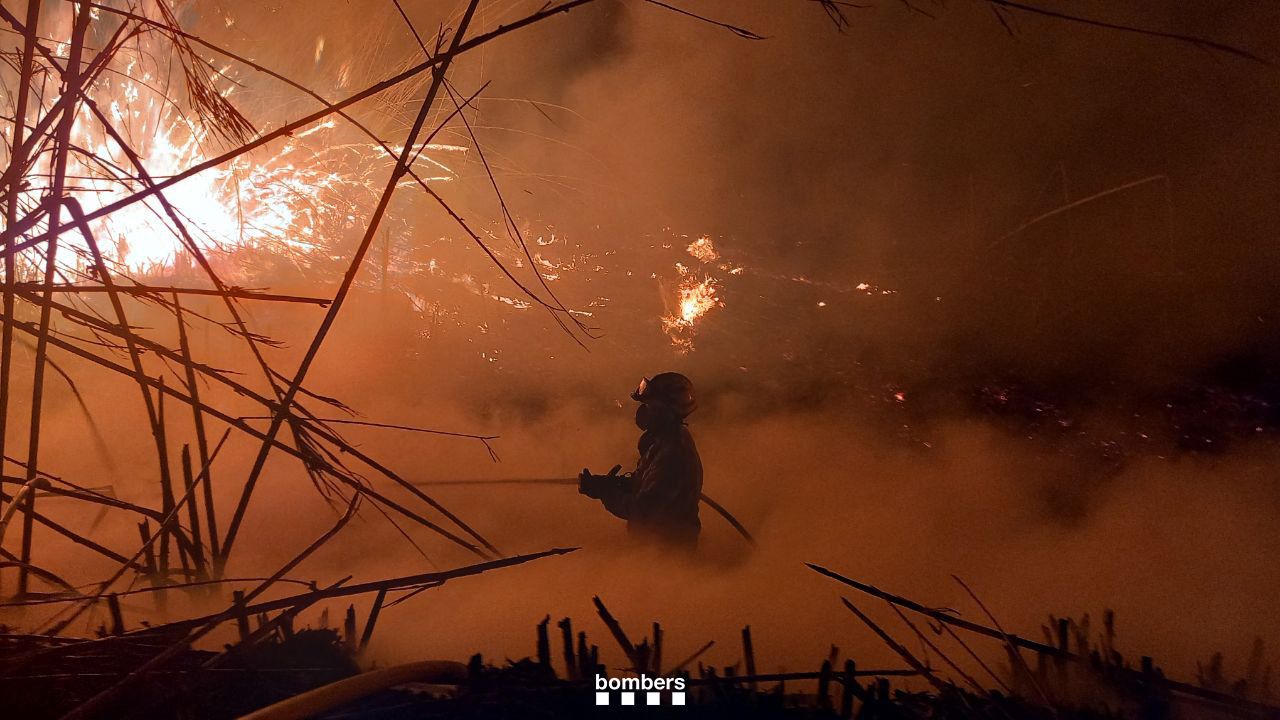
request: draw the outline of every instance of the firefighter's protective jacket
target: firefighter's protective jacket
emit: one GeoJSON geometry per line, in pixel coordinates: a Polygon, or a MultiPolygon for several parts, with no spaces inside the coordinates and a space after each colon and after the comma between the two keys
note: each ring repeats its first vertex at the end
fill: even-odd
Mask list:
{"type": "Polygon", "coordinates": [[[689,548],[695,547],[700,529],[698,510],[703,478],[702,464],[691,433],[682,423],[647,431],[639,439],[640,460],[634,473],[604,491],[600,499],[611,513],[628,521],[628,532],[689,548]]]}

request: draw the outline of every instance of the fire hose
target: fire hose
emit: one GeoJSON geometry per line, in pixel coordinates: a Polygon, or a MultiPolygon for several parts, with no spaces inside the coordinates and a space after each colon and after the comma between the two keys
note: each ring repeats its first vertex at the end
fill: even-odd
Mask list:
{"type": "MultiPolygon", "coordinates": [[[[575,478],[518,478],[514,479],[488,479],[424,481],[415,483],[415,485],[436,487],[443,486],[521,485],[577,485],[579,481],[575,478]]],[[[756,547],[756,542],[751,534],[726,508],[704,493],[700,493],[699,497],[700,501],[727,521],[730,526],[752,547],[756,547]]]]}
{"type": "Polygon", "coordinates": [[[325,685],[286,699],[243,716],[238,720],[303,720],[387,689],[412,682],[446,685],[458,684],[466,681],[468,677],[467,667],[461,663],[450,661],[420,661],[366,672],[325,685]]]}

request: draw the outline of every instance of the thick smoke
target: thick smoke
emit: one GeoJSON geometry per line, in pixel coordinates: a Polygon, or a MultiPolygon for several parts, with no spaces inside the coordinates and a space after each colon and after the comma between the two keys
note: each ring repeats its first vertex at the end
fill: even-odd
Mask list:
{"type": "MultiPolygon", "coordinates": [[[[433,590],[385,612],[372,655],[380,660],[529,654],[536,620],[568,614],[607,647],[589,602],[598,593],[635,633],[661,619],[672,660],[715,638],[714,663],[735,663],[737,630],[751,623],[764,669],[813,667],[835,642],[870,662],[897,664],[838,604],[839,589],[802,567],[811,560],[931,604],[976,611],[947,575],[963,575],[1007,625],[1029,633],[1048,616],[1117,609],[1122,647],[1161,658],[1178,678],[1217,648],[1239,659],[1254,636],[1280,640],[1270,600],[1280,588],[1275,486],[1276,290],[1277,92],[1273,69],[1179,43],[1011,13],[1012,36],[985,5],[926,6],[931,18],[902,5],[847,10],[851,26],[839,33],[813,2],[698,3],[698,9],[769,36],[754,42],[643,3],[604,3],[470,56],[454,78],[463,95],[492,79],[473,118],[513,214],[532,236],[556,237],[608,265],[603,272],[566,273],[554,286],[568,305],[590,309],[603,337],[580,348],[536,308],[517,312],[442,280],[439,296],[467,310],[441,326],[397,298],[368,293],[351,305],[315,367],[314,390],[348,400],[372,420],[501,435],[496,466],[477,443],[356,428],[346,434],[413,480],[560,476],[635,459],[627,391],[639,376],[675,367],[694,376],[704,400],[691,422],[707,467],[706,488],[757,533],[761,548],[750,553],[715,516],[706,516],[703,558],[682,563],[627,545],[620,524],[568,488],[441,488],[434,494],[509,552],[582,545],[576,555],[433,590]],[[671,293],[661,282],[689,239],[707,233],[742,276],[725,278],[722,307],[705,319],[690,355],[677,355],[657,324],[671,293]],[[1150,177],[1148,181],[1023,227],[1056,208],[1150,177]]],[[[418,49],[393,12],[353,23],[354,7],[293,8],[248,4],[194,22],[337,97],[414,60],[418,49]],[[297,45],[272,42],[264,27],[296,27],[297,45]]],[[[300,471],[276,459],[243,529],[248,543],[236,571],[248,575],[280,561],[333,520],[300,471]]],[[[370,509],[306,570],[314,576],[378,577],[467,561],[418,531],[426,559],[370,509]]],[[[1233,4],[1125,9],[1092,2],[1072,11],[1175,33],[1199,33],[1280,58],[1269,9],[1233,4]]],[[[113,483],[136,498],[154,495],[145,437],[118,429],[145,426],[129,389],[83,387],[92,414],[112,409],[113,483]]],[[[421,245],[506,297],[519,295],[437,212],[411,205],[396,217],[421,245]]],[[[447,194],[468,217],[501,235],[501,218],[484,170],[473,155],[447,194]]],[[[316,320],[305,311],[258,311],[254,317],[298,354],[316,320]]],[[[410,96],[365,110],[390,135],[414,109],[410,96]]],[[[256,447],[227,447],[223,507],[256,447]]],[[[289,117],[308,104],[270,91],[252,95],[262,113],[289,117]]],[[[59,406],[67,445],[87,443],[81,414],[68,394],[59,406]]],[[[54,471],[73,478],[101,475],[101,457],[67,454],[54,471]]],[[[219,367],[246,361],[217,336],[195,339],[219,367]]],[[[483,20],[491,25],[518,16],[511,3],[495,3],[483,20]]],[[[104,539],[131,542],[133,528],[104,531],[104,539]]],[[[428,31],[447,19],[412,16],[428,31]]]]}

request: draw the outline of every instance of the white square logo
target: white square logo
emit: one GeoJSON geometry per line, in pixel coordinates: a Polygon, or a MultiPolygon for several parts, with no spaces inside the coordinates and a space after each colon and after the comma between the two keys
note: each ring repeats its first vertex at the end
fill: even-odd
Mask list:
{"type": "Polygon", "coordinates": [[[651,707],[659,707],[667,703],[666,694],[670,696],[669,703],[674,706],[683,706],[687,704],[687,678],[657,678],[643,674],[636,678],[611,678],[601,675],[596,675],[594,684],[595,702],[596,706],[608,706],[614,703],[612,695],[617,692],[617,704],[623,706],[634,706],[641,704],[651,707]]]}

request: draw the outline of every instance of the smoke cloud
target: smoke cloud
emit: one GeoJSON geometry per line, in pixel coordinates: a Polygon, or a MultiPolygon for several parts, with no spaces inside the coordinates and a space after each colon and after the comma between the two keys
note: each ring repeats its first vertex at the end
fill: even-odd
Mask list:
{"type": "MultiPolygon", "coordinates": [[[[1122,649],[1154,656],[1181,679],[1215,649],[1241,660],[1254,637],[1280,641],[1271,601],[1279,590],[1276,466],[1280,353],[1274,330],[1280,91],[1272,68],[1162,40],[1008,12],[1009,31],[984,4],[847,9],[851,25],[840,33],[813,2],[697,3],[697,10],[769,36],[754,42],[644,3],[603,2],[461,60],[452,81],[464,98],[491,81],[468,115],[486,158],[471,150],[441,192],[515,264],[523,255],[506,236],[488,170],[525,238],[559,273],[548,285],[601,336],[578,345],[545,312],[495,300],[522,295],[439,210],[418,201],[395,206],[393,258],[438,262],[442,272],[415,278],[415,297],[369,282],[341,318],[311,374],[314,391],[346,400],[371,420],[498,436],[496,465],[476,441],[353,427],[343,434],[411,480],[568,476],[635,460],[629,391],[639,377],[676,368],[698,383],[702,406],[690,421],[707,469],[706,489],[758,535],[754,552],[705,511],[701,557],[683,562],[628,543],[620,523],[568,487],[440,487],[429,491],[508,553],[580,545],[576,554],[434,589],[383,613],[373,659],[530,655],[537,620],[570,615],[618,663],[589,602],[597,594],[636,636],[661,620],[672,660],[715,638],[710,662],[733,664],[739,628],[752,625],[761,670],[812,668],[835,642],[867,664],[899,664],[838,603],[842,589],[804,569],[805,560],[980,620],[950,574],[962,575],[1007,626],[1027,635],[1049,616],[1117,609],[1122,649]],[[700,321],[690,353],[677,352],[658,320],[672,309],[677,262],[717,278],[723,303],[700,321]],[[683,247],[704,234],[713,240],[722,260],[700,264],[683,247]]],[[[394,9],[237,3],[185,19],[208,36],[341,98],[421,56],[394,9]],[[292,27],[289,43],[274,42],[271,28],[292,27]]],[[[254,574],[281,562],[336,518],[295,463],[273,459],[247,520],[235,574],[254,574]]],[[[156,493],[136,390],[89,384],[80,388],[109,454],[57,454],[55,474],[109,480],[123,496],[153,500],[156,493]]],[[[413,529],[421,554],[369,507],[303,570],[306,576],[369,579],[467,563],[467,555],[413,529]]],[[[1083,16],[1221,40],[1278,58],[1274,9],[1235,4],[1122,8],[1092,1],[1071,9],[1083,16]]],[[[257,327],[287,344],[273,356],[291,368],[315,327],[316,310],[252,308],[257,327]]],[[[266,124],[313,106],[255,77],[243,100],[266,124]]],[[[232,442],[214,472],[221,508],[231,508],[256,446],[232,442]]],[[[416,109],[409,90],[360,110],[376,131],[393,138],[416,109]]],[[[77,402],[59,389],[53,447],[93,443],[77,402]]],[[[247,367],[225,337],[193,338],[212,366],[247,367]]],[[[311,292],[334,279],[287,275],[254,279],[282,292],[311,292]]],[[[537,3],[494,3],[479,20],[492,27],[537,3]]],[[[102,542],[134,543],[135,528],[103,522],[102,542]]],[[[101,571],[49,539],[76,576],[101,571]]],[[[448,19],[407,10],[427,40],[448,19]]],[[[471,145],[456,123],[439,141],[471,145]]]]}

